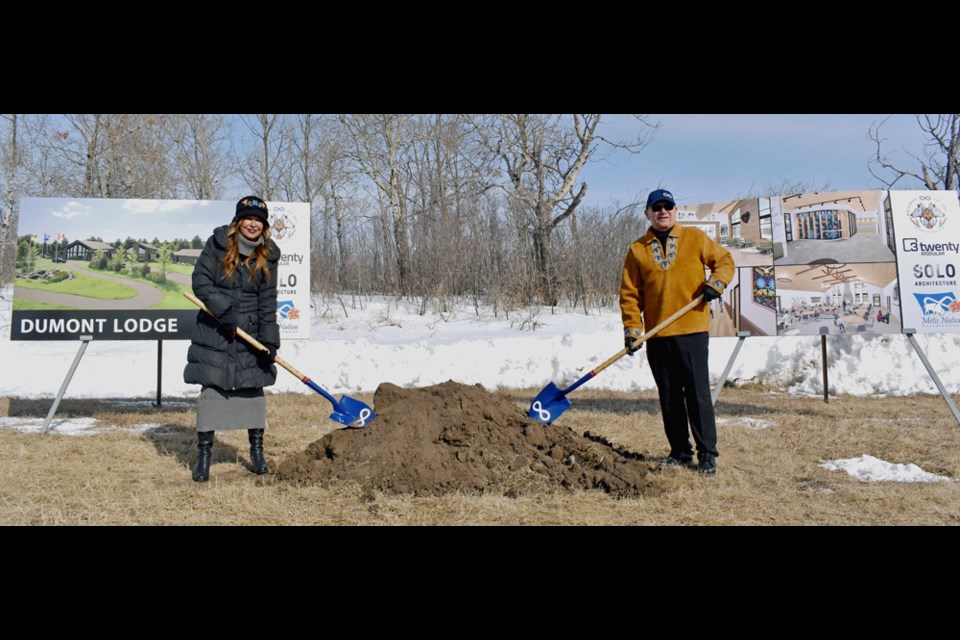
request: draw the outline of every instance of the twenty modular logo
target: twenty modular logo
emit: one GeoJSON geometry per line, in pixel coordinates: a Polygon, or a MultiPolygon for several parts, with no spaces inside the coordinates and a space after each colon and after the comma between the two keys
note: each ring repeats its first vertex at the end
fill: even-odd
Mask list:
{"type": "Polygon", "coordinates": [[[916,238],[902,238],[903,251],[906,253],[913,252],[919,252],[923,255],[928,256],[942,256],[951,253],[955,254],[960,253],[960,243],[950,242],[933,242],[929,243],[921,241],[916,238]]]}

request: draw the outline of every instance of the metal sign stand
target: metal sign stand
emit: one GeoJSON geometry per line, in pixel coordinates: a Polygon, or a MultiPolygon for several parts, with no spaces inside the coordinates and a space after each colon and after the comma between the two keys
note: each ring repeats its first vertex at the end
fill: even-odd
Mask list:
{"type": "Polygon", "coordinates": [[[903,331],[911,345],[913,346],[932,379],[935,383],[941,395],[944,399],[951,411],[958,424],[960,424],[960,412],[942,383],[928,359],[915,338],[916,329],[904,329],[903,331]]]}
{"type": "Polygon", "coordinates": [[[163,341],[158,339],[157,348],[157,398],[154,406],[158,408],[161,407],[161,390],[162,368],[162,359],[163,351],[162,347],[163,341]]]}
{"type": "MultiPolygon", "coordinates": [[[[931,364],[915,338],[916,329],[904,329],[903,332],[917,353],[925,367],[951,411],[958,424],[960,424],[960,412],[931,364]]],[[[730,373],[745,339],[752,334],[748,332],[737,332],[738,342],[727,363],[726,367],[721,375],[713,392],[712,402],[715,406],[721,391],[730,373]]],[[[823,398],[825,403],[829,403],[828,382],[828,361],[826,339],[826,335],[821,335],[821,344],[823,387],[823,398]]]]}
{"type": "Polygon", "coordinates": [[[80,335],[81,346],[65,378],[45,419],[42,429],[42,433],[46,434],[49,430],[51,422],[71,380],[81,360],[88,345],[93,339],[93,335],[80,335]]]}
{"type": "MultiPolygon", "coordinates": [[[[93,335],[80,335],[81,344],[80,348],[62,384],[46,417],[42,427],[42,433],[46,433],[50,430],[50,425],[58,407],[76,371],[88,345],[93,339],[93,335]]],[[[161,405],[162,354],[162,340],[158,340],[157,363],[157,397],[155,405],[158,409],[161,405]]]]}
{"type": "Polygon", "coordinates": [[[824,402],[829,404],[828,385],[828,362],[826,342],[826,335],[821,335],[822,375],[823,373],[823,388],[824,402]]]}
{"type": "Polygon", "coordinates": [[[712,404],[715,406],[721,391],[732,369],[734,363],[741,349],[746,338],[750,336],[750,332],[737,332],[738,341],[731,355],[725,368],[714,389],[712,397],[712,404]]]}

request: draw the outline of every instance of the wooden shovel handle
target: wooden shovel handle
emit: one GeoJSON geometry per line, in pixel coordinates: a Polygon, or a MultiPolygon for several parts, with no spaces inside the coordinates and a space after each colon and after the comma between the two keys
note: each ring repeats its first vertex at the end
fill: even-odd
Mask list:
{"type": "MultiPolygon", "coordinates": [[[[238,326],[237,331],[237,335],[259,351],[268,352],[269,350],[261,343],[238,326]]],[[[213,318],[218,320],[214,314],[207,308],[205,304],[190,291],[182,291],[184,296],[213,318]]],[[[292,374],[302,381],[306,377],[277,355],[274,359],[275,363],[286,369],[292,374]]]]}
{"type": "MultiPolygon", "coordinates": [[[[702,294],[696,298],[649,331],[645,332],[643,336],[633,342],[637,348],[646,341],[657,334],[680,317],[692,309],[703,301],[703,296],[702,294]]],[[[628,353],[628,350],[625,348],[593,370],[594,374],[598,374],[628,353]]]]}

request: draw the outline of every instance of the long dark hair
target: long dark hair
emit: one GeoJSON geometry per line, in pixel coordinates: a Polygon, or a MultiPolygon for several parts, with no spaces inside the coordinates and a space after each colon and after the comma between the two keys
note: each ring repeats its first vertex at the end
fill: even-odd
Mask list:
{"type": "MultiPolygon", "coordinates": [[[[222,262],[226,279],[230,279],[234,274],[240,261],[240,256],[238,243],[236,236],[239,231],[239,221],[230,224],[227,230],[227,249],[222,262]]],[[[269,229],[265,227],[262,233],[263,242],[243,263],[250,269],[250,262],[255,261],[252,271],[254,279],[262,270],[265,274],[265,278],[269,281],[271,275],[268,266],[270,236],[269,229]]]]}

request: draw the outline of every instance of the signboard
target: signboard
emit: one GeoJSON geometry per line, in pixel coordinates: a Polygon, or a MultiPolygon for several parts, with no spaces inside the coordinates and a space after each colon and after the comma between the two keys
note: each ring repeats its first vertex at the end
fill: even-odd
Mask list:
{"type": "Polygon", "coordinates": [[[960,288],[957,273],[960,262],[960,207],[956,192],[860,190],[806,193],[678,206],[677,219],[685,226],[699,228],[730,251],[738,270],[720,299],[711,303],[711,337],[734,336],[743,331],[757,336],[782,335],[894,334],[911,327],[919,332],[960,332],[960,288]]]}
{"type": "Polygon", "coordinates": [[[896,252],[904,328],[914,329],[919,333],[933,333],[960,332],[960,288],[957,271],[960,260],[960,205],[956,191],[890,191],[888,204],[896,233],[896,252]]]}
{"type": "MultiPolygon", "coordinates": [[[[12,311],[11,340],[77,340],[82,336],[110,340],[190,339],[197,310],[181,293],[191,289],[191,273],[202,248],[215,228],[231,222],[235,208],[235,201],[25,198],[21,202],[12,311]]],[[[309,308],[309,205],[305,203],[270,203],[271,232],[282,254],[278,277],[278,322],[284,339],[309,338],[309,315],[300,311],[309,308]]]]}
{"type": "Polygon", "coordinates": [[[309,312],[310,298],[310,203],[268,203],[270,207],[271,237],[281,249],[280,270],[278,284],[278,322],[282,340],[299,339],[306,340],[310,338],[309,312]]]}

